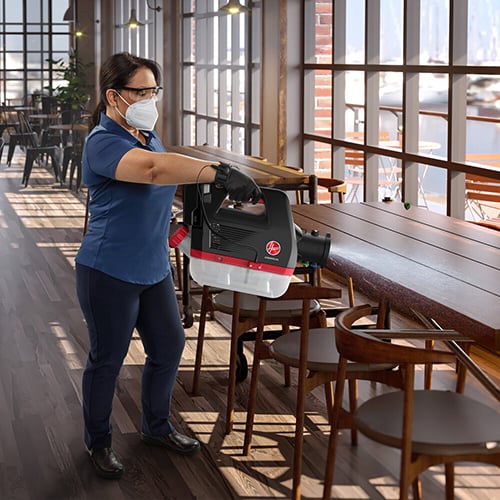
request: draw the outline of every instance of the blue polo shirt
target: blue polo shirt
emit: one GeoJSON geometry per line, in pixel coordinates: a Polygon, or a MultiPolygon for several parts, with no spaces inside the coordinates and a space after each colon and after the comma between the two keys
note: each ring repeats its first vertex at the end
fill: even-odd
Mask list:
{"type": "Polygon", "coordinates": [[[173,199],[177,186],[161,186],[119,181],[115,179],[115,170],[122,156],[131,149],[138,147],[152,151],[161,152],[165,150],[156,132],[149,132],[146,145],[142,144],[118,124],[102,113],[99,125],[94,128],[88,136],[83,150],[82,167],[83,180],[89,189],[91,201],[89,206],[90,214],[88,228],[76,257],[76,262],[103,272],[113,277],[127,282],[146,285],[159,282],[170,273],[170,267],[167,242],[173,199]]]}

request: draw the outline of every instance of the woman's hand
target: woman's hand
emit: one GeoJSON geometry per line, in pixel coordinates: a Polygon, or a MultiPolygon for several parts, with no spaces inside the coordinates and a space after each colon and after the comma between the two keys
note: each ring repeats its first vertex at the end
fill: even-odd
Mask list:
{"type": "Polygon", "coordinates": [[[253,179],[239,170],[238,168],[226,163],[222,162],[218,165],[211,165],[216,171],[215,182],[216,186],[224,188],[228,193],[229,198],[234,201],[241,202],[245,202],[250,201],[255,204],[262,196],[262,192],[253,179]]]}

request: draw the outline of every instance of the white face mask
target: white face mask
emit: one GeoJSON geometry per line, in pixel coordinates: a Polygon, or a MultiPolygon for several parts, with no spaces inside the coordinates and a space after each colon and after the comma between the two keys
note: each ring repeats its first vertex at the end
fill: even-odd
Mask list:
{"type": "Polygon", "coordinates": [[[125,119],[128,125],[137,129],[149,131],[153,130],[158,118],[158,111],[156,105],[156,98],[154,97],[130,104],[118,93],[119,96],[128,106],[125,116],[116,108],[121,117],[125,119]]]}

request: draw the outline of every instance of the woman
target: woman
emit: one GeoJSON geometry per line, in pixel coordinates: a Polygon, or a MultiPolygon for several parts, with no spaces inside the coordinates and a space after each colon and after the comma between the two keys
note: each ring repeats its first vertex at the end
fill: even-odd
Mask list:
{"type": "Polygon", "coordinates": [[[145,350],[146,358],[142,380],[142,439],[146,444],[164,447],[179,454],[190,455],[201,449],[198,441],[177,432],[170,421],[171,396],[185,340],[169,264],[167,241],[172,204],[177,185],[196,182],[220,184],[233,200],[256,202],[262,193],[251,179],[229,165],[208,165],[205,161],[166,152],[153,128],[157,118],[156,100],[160,87],[160,68],[155,62],[125,53],[112,55],[103,65],[100,72],[100,101],[92,118],[91,131],[86,141],[83,154],[83,179],[90,191],[90,218],[87,230],[76,258],[77,293],[88,328],[90,343],[89,355],[82,382],[85,443],[97,473],[104,478],[119,478],[123,473],[123,466],[113,451],[110,419],[116,380],[127,352],[134,327],[139,332],[145,350]]]}

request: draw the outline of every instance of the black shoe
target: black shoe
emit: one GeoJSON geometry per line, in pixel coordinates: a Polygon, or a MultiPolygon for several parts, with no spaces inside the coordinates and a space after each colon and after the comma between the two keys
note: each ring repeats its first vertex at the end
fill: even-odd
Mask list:
{"type": "Polygon", "coordinates": [[[181,434],[174,430],[173,432],[165,436],[150,436],[143,433],[141,435],[141,440],[148,445],[162,447],[169,449],[171,451],[184,455],[192,455],[198,452],[201,447],[200,442],[197,440],[181,434]]]}
{"type": "Polygon", "coordinates": [[[111,448],[102,448],[104,449],[88,450],[92,463],[96,471],[99,476],[108,479],[118,479],[123,475],[124,467],[118,459],[111,448]]]}

